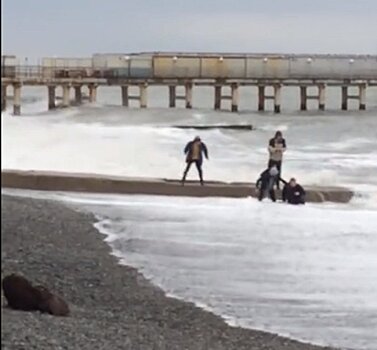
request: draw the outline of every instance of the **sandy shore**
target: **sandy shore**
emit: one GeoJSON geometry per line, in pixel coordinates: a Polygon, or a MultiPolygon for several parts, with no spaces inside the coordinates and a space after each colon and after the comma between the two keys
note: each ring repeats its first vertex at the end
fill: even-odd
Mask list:
{"type": "Polygon", "coordinates": [[[189,303],[166,297],[162,291],[149,283],[133,268],[118,265],[116,259],[110,255],[110,248],[103,241],[104,237],[93,228],[94,217],[73,211],[58,203],[31,199],[2,196],[2,276],[15,271],[29,278],[32,282],[45,284],[66,299],[71,306],[72,314],[69,318],[60,318],[34,312],[19,312],[3,307],[6,303],[2,294],[2,349],[109,349],[159,349],[226,350],[259,349],[312,350],[324,348],[301,343],[271,334],[263,332],[230,327],[220,318],[189,303]]]}

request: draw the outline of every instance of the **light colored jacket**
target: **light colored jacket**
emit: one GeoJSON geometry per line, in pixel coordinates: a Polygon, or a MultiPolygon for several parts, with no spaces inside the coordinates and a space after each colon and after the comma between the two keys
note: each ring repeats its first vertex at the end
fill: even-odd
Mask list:
{"type": "Polygon", "coordinates": [[[268,148],[270,156],[270,160],[278,161],[282,161],[283,157],[283,154],[286,150],[286,144],[284,139],[283,139],[279,142],[274,138],[270,140],[268,148]]]}

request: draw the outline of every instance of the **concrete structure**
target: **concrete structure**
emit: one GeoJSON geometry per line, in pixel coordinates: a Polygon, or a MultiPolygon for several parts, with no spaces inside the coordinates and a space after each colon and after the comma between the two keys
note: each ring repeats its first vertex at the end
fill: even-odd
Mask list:
{"type": "MultiPolygon", "coordinates": [[[[358,99],[360,111],[366,109],[366,90],[368,86],[377,86],[377,55],[301,55],[267,54],[175,53],[157,53],[127,54],[96,54],[89,58],[43,58],[41,66],[27,67],[16,65],[17,59],[13,56],[3,56],[2,65],[2,88],[12,84],[15,88],[14,111],[16,115],[20,113],[20,90],[22,85],[48,85],[49,108],[54,108],[54,87],[63,86],[62,107],[69,107],[69,88],[74,87],[76,104],[83,103],[82,87],[87,86],[89,90],[89,102],[95,102],[98,86],[121,86],[122,106],[129,107],[129,100],[138,100],[141,108],[147,108],[147,87],[152,85],[169,86],[169,107],[174,109],[177,100],[185,100],[185,108],[192,108],[194,103],[192,99],[194,86],[212,86],[214,90],[214,109],[221,109],[221,101],[231,100],[231,110],[237,113],[239,106],[239,88],[258,87],[258,111],[265,111],[265,101],[270,99],[274,101],[274,112],[279,113],[283,107],[282,90],[287,86],[298,86],[300,95],[300,109],[304,112],[307,108],[307,100],[314,99],[318,101],[318,108],[324,111],[326,102],[326,86],[338,86],[342,92],[340,108],[346,111],[349,99],[358,99]],[[348,95],[348,88],[354,86],[359,88],[359,95],[348,95]],[[318,91],[317,95],[307,95],[307,88],[312,86],[317,87],[318,91]],[[185,95],[177,95],[176,90],[177,86],[185,86],[185,95]],[[129,89],[133,86],[139,89],[139,95],[129,95],[129,89]],[[273,94],[266,95],[266,88],[273,88],[273,94]],[[230,88],[230,94],[222,94],[225,88],[230,88]]],[[[6,95],[2,95],[2,109],[6,104],[6,95]]]]}
{"type": "MultiPolygon", "coordinates": [[[[188,182],[185,186],[181,186],[180,182],[176,180],[132,178],[89,174],[78,174],[35,171],[21,171],[3,170],[1,176],[2,187],[7,188],[14,188],[34,190],[103,193],[156,195],[173,196],[204,197],[229,197],[233,198],[256,197],[255,185],[250,183],[232,183],[210,182],[206,183],[206,186],[200,186],[198,183],[188,182]]],[[[306,190],[306,198],[308,202],[323,202],[328,201],[342,203],[346,203],[350,201],[353,195],[352,191],[345,188],[335,187],[308,187],[306,190]]],[[[281,195],[280,191],[277,190],[279,199],[281,195]]]]}

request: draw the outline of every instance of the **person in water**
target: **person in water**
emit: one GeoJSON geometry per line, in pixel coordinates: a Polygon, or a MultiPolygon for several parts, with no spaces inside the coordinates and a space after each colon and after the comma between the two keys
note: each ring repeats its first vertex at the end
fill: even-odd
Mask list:
{"type": "Polygon", "coordinates": [[[184,153],[186,154],[186,161],[187,165],[183,175],[182,181],[182,185],[184,185],[188,171],[194,162],[198,171],[201,185],[204,185],[202,168],[203,158],[203,153],[207,160],[208,158],[208,151],[206,146],[201,140],[199,136],[196,136],[193,141],[189,142],[184,149],[184,153]]]}
{"type": "Polygon", "coordinates": [[[276,198],[274,188],[275,184],[279,181],[286,183],[286,181],[280,178],[279,172],[277,167],[274,164],[273,166],[267,169],[261,173],[259,178],[257,181],[256,186],[259,192],[258,195],[258,200],[261,201],[265,197],[269,196],[272,201],[275,202],[276,198]]]}
{"type": "MultiPolygon", "coordinates": [[[[284,139],[281,131],[277,131],[275,135],[272,139],[269,140],[269,144],[268,148],[269,154],[268,168],[271,168],[272,166],[276,166],[279,172],[279,176],[281,177],[281,170],[282,166],[283,154],[286,150],[286,143],[285,139],[284,139]]],[[[276,185],[278,190],[281,186],[279,185],[280,181],[277,181],[276,185]]]]}
{"type": "Polygon", "coordinates": [[[287,203],[296,205],[299,204],[305,204],[305,191],[302,186],[297,183],[295,178],[291,178],[289,182],[284,187],[282,193],[282,198],[283,202],[287,202],[287,203]]]}

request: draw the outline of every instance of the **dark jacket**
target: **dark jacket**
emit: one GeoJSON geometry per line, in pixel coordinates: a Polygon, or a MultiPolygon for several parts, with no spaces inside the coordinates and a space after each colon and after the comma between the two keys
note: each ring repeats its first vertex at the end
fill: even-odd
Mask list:
{"type": "Polygon", "coordinates": [[[274,184],[277,183],[278,180],[286,184],[286,182],[284,179],[280,178],[279,174],[275,176],[272,176],[270,173],[270,169],[267,169],[261,173],[259,178],[256,183],[256,187],[262,190],[272,189],[274,184]]]}
{"type": "MultiPolygon", "coordinates": [[[[193,145],[195,141],[190,141],[186,146],[184,150],[184,152],[187,156],[186,157],[186,162],[188,162],[192,161],[192,159],[193,145]]],[[[198,159],[199,164],[202,164],[203,160],[203,153],[208,160],[208,151],[206,145],[202,142],[200,142],[200,144],[199,161],[198,159]]]]}
{"type": "Polygon", "coordinates": [[[301,185],[297,184],[293,187],[288,184],[286,184],[283,189],[282,195],[282,199],[284,202],[288,202],[290,204],[304,204],[305,202],[305,191],[301,185]]]}

